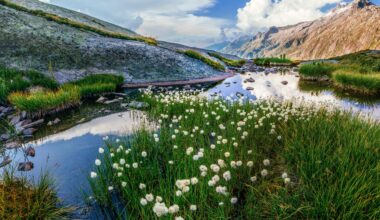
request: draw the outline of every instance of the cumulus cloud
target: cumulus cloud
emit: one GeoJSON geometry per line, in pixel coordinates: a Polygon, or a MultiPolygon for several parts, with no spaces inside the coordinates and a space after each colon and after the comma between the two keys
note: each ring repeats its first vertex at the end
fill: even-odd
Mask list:
{"type": "Polygon", "coordinates": [[[242,8],[238,9],[237,20],[237,27],[244,32],[252,32],[273,26],[282,26],[294,24],[304,21],[313,20],[323,15],[320,9],[328,4],[332,4],[340,2],[342,1],[340,0],[274,0],[251,0],[242,8]]]}
{"type": "Polygon", "coordinates": [[[163,40],[201,47],[206,46],[217,41],[221,35],[223,27],[231,25],[229,20],[202,16],[195,16],[196,12],[204,10],[213,6],[217,0],[182,0],[179,2],[176,0],[83,0],[49,0],[54,4],[75,10],[79,10],[85,13],[110,22],[133,30],[141,34],[157,38],[163,40]]]}

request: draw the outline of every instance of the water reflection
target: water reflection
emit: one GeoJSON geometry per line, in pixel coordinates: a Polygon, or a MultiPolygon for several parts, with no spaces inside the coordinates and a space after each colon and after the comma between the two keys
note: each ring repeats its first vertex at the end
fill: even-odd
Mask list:
{"type": "Polygon", "coordinates": [[[326,85],[313,83],[306,83],[301,81],[297,73],[288,69],[273,73],[264,72],[256,73],[250,73],[240,74],[226,80],[208,91],[208,95],[219,94],[224,97],[230,96],[235,97],[243,95],[247,98],[254,100],[259,99],[265,99],[272,98],[280,100],[297,100],[313,102],[336,107],[361,113],[367,115],[375,119],[380,120],[380,99],[356,97],[342,92],[331,90],[326,85]]]}

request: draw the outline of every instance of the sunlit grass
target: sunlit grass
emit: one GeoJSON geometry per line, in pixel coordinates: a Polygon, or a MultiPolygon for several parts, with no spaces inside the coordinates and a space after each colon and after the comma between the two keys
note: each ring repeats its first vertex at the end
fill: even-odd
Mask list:
{"type": "Polygon", "coordinates": [[[210,101],[198,96],[197,92],[171,92],[157,95],[147,91],[142,99],[151,105],[148,114],[160,124],[156,131],[140,130],[130,137],[117,140],[106,139],[105,146],[99,149],[99,157],[95,162],[95,169],[90,178],[94,199],[105,209],[117,215],[124,212],[132,219],[154,219],[162,215],[166,219],[348,219],[378,219],[380,215],[380,192],[378,182],[378,167],[380,139],[380,127],[377,123],[364,120],[350,114],[325,107],[320,108],[268,101],[262,101],[255,104],[247,102],[230,102],[218,99],[210,101]],[[126,209],[120,210],[115,204],[115,196],[119,196],[126,209]]]}
{"type": "Polygon", "coordinates": [[[280,56],[282,57],[268,57],[258,58],[254,59],[254,62],[256,65],[265,66],[280,64],[286,64],[291,65],[296,63],[291,60],[291,59],[285,57],[285,55],[280,56]]]}
{"type": "Polygon", "coordinates": [[[364,74],[358,73],[354,71],[344,70],[339,70],[335,72],[334,71],[333,78],[334,82],[339,86],[343,88],[354,90],[358,92],[361,92],[369,94],[380,94],[380,73],[364,74]]]}
{"type": "Polygon", "coordinates": [[[314,63],[310,63],[312,64],[307,64],[301,65],[300,69],[299,70],[301,76],[306,77],[312,77],[316,78],[321,77],[331,77],[333,72],[338,68],[337,65],[330,64],[314,63]]]}
{"type": "Polygon", "coordinates": [[[219,71],[224,71],[225,69],[225,67],[221,64],[213,60],[206,57],[200,53],[196,51],[192,50],[188,50],[184,51],[178,51],[181,53],[185,54],[185,55],[190,57],[201,61],[210,66],[219,71]]]}
{"type": "Polygon", "coordinates": [[[241,67],[247,62],[244,60],[233,60],[226,58],[222,56],[217,53],[207,53],[211,56],[216,58],[220,60],[229,66],[236,67],[241,67]]]}
{"type": "Polygon", "coordinates": [[[5,171],[1,176],[0,185],[0,219],[68,219],[70,213],[74,209],[67,207],[60,206],[60,201],[56,194],[55,184],[51,178],[46,174],[42,175],[37,183],[33,184],[24,177],[16,177],[12,172],[5,171]]]}

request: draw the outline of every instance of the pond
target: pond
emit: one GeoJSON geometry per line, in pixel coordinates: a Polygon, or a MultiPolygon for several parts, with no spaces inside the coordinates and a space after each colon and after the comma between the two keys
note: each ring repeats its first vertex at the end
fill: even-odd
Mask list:
{"type": "MultiPolygon", "coordinates": [[[[95,104],[90,104],[61,117],[62,121],[61,125],[50,127],[43,127],[35,136],[35,140],[25,143],[25,147],[32,146],[36,151],[36,156],[26,158],[21,150],[13,152],[14,163],[28,161],[34,162],[34,168],[26,174],[32,177],[38,177],[42,171],[48,170],[59,186],[58,194],[66,204],[70,204],[79,207],[85,207],[83,193],[88,190],[87,178],[94,165],[94,161],[98,153],[98,148],[103,145],[103,137],[117,138],[118,136],[131,134],[135,130],[149,124],[146,115],[140,111],[128,110],[95,104]]],[[[248,73],[236,75],[208,89],[206,93],[209,97],[218,94],[224,97],[230,96],[234,97],[241,96],[253,100],[271,98],[283,100],[294,99],[337,106],[337,107],[368,115],[376,120],[380,120],[380,101],[376,99],[365,99],[334,91],[324,86],[300,82],[298,74],[290,70],[273,73],[248,73]]],[[[91,211],[85,215],[82,210],[78,214],[82,219],[92,215],[91,211]]],[[[127,89],[126,93],[133,92],[127,89]]]]}

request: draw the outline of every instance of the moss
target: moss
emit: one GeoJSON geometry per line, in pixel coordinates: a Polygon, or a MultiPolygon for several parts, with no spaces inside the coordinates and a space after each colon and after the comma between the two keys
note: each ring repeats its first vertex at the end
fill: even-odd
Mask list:
{"type": "Polygon", "coordinates": [[[200,53],[196,51],[192,50],[187,50],[185,51],[178,51],[181,53],[185,54],[185,55],[190,57],[201,61],[210,66],[219,71],[225,71],[225,67],[221,64],[213,60],[206,57],[200,53]]]}

